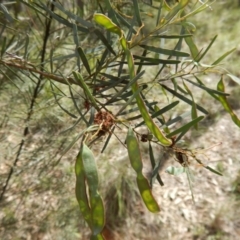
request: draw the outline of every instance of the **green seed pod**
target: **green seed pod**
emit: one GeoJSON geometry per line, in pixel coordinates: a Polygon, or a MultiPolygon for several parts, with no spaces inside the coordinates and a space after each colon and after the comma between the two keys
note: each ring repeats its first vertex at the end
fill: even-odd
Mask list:
{"type": "Polygon", "coordinates": [[[137,177],[137,183],[140,193],[145,204],[149,211],[153,212],[154,213],[159,212],[160,210],[158,203],[157,203],[152,194],[150,186],[148,181],[142,174],[138,174],[137,177]]]}
{"type": "Polygon", "coordinates": [[[144,202],[149,211],[154,212],[159,212],[160,210],[158,204],[154,198],[152,194],[150,186],[147,179],[145,177],[142,173],[143,164],[142,163],[141,155],[138,143],[138,141],[131,127],[129,127],[129,128],[126,141],[127,143],[128,153],[131,164],[131,165],[136,172],[137,174],[137,183],[139,191],[144,202]]]}
{"type": "Polygon", "coordinates": [[[127,138],[126,140],[127,144],[128,153],[130,161],[132,167],[137,173],[142,171],[143,166],[142,164],[141,155],[138,143],[138,141],[131,127],[130,127],[128,131],[127,138]]]}
{"type": "Polygon", "coordinates": [[[92,229],[92,216],[91,211],[88,200],[87,193],[87,189],[85,179],[85,175],[83,167],[82,160],[80,152],[79,153],[77,157],[75,166],[76,180],[76,184],[75,191],[77,200],[79,204],[80,210],[85,220],[88,224],[91,229],[92,229]]]}
{"type": "MultiPolygon", "coordinates": [[[[94,14],[94,19],[98,24],[102,26],[107,30],[114,33],[118,34],[120,43],[126,55],[127,59],[130,78],[132,81],[136,75],[136,73],[134,67],[134,62],[133,57],[128,46],[129,45],[126,39],[122,30],[117,27],[117,25],[112,22],[107,16],[100,14],[94,14]]],[[[153,120],[150,115],[144,102],[141,96],[142,95],[136,94],[136,101],[140,112],[147,126],[152,134],[158,139],[159,143],[163,145],[164,146],[171,146],[172,144],[172,140],[168,138],[163,134],[161,130],[153,120]]],[[[132,86],[131,86],[133,94],[137,92],[140,89],[136,81],[132,86]]],[[[183,0],[179,6],[179,9],[186,5],[189,0],[183,0]]],[[[177,13],[175,9],[174,14],[177,13]]]]}
{"type": "Polygon", "coordinates": [[[98,192],[98,176],[97,169],[95,161],[94,156],[91,150],[83,143],[81,153],[81,155],[84,171],[89,189],[89,194],[92,217],[92,229],[93,235],[97,236],[103,230],[105,223],[104,207],[103,202],[98,192]]]}

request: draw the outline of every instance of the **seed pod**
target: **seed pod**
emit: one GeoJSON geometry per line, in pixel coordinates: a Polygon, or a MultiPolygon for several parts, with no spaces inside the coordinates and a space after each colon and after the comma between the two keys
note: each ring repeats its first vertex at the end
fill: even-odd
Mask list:
{"type": "MultiPolygon", "coordinates": [[[[106,16],[102,14],[96,14],[98,13],[94,14],[94,19],[98,24],[102,26],[107,30],[113,33],[118,34],[120,43],[123,50],[124,50],[127,60],[130,78],[131,80],[135,78],[136,77],[136,73],[134,67],[134,62],[133,57],[130,50],[128,46],[129,45],[122,30],[115,24],[106,16]]],[[[145,104],[140,94],[136,94],[135,98],[140,112],[145,123],[149,129],[152,134],[158,139],[159,143],[163,145],[164,146],[168,146],[172,145],[172,140],[166,137],[159,127],[157,125],[153,120],[149,113],[145,104]]],[[[137,83],[138,82],[134,82],[131,87],[133,94],[139,91],[139,87],[137,83]]],[[[179,8],[184,7],[187,3],[190,0],[184,0],[183,3],[179,4],[179,8]]]]}
{"type": "Polygon", "coordinates": [[[77,158],[75,166],[76,178],[76,196],[80,207],[80,211],[81,211],[85,220],[88,224],[92,231],[92,235],[91,239],[100,239],[98,240],[104,239],[101,233],[104,227],[105,223],[104,207],[103,202],[98,192],[98,178],[97,169],[92,151],[83,143],[83,144],[77,158]]]}
{"type": "Polygon", "coordinates": [[[137,183],[139,191],[144,202],[149,211],[154,212],[158,212],[161,210],[160,209],[157,203],[152,194],[150,186],[147,179],[145,177],[142,173],[143,164],[142,163],[141,155],[138,143],[138,141],[131,127],[129,127],[129,128],[126,141],[127,143],[128,153],[131,164],[131,165],[136,172],[137,174],[137,183]]]}
{"type": "Polygon", "coordinates": [[[92,216],[91,211],[88,200],[87,193],[87,189],[85,180],[85,176],[83,166],[80,151],[77,157],[75,166],[76,180],[76,184],[75,191],[77,200],[79,204],[80,210],[85,220],[88,224],[91,229],[92,229],[92,216]]]}
{"type": "Polygon", "coordinates": [[[103,229],[105,223],[103,202],[98,192],[98,176],[97,169],[94,157],[92,151],[83,143],[81,154],[82,158],[83,165],[87,183],[89,188],[89,193],[90,203],[92,215],[92,227],[93,235],[98,235],[103,229]]]}
{"type": "Polygon", "coordinates": [[[127,144],[128,152],[129,157],[132,168],[138,173],[138,172],[142,172],[143,165],[142,164],[141,155],[137,139],[131,127],[130,127],[128,131],[127,139],[126,140],[127,144]]]}
{"type": "Polygon", "coordinates": [[[148,181],[143,175],[139,173],[137,176],[137,184],[141,195],[143,200],[149,211],[153,212],[154,213],[159,212],[160,210],[158,203],[157,203],[152,194],[150,186],[148,181]]]}

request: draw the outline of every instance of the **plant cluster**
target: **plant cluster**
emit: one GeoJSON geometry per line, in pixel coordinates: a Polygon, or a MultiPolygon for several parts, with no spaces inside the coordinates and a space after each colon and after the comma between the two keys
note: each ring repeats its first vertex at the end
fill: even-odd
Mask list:
{"type": "MultiPolygon", "coordinates": [[[[164,0],[154,2],[126,1],[94,1],[94,7],[81,3],[76,13],[61,1],[28,1],[20,1],[27,12],[31,13],[31,18],[15,19],[2,3],[1,8],[5,20],[1,25],[1,45],[0,74],[8,81],[14,82],[13,78],[32,82],[34,86],[25,122],[29,122],[34,114],[34,107],[42,91],[50,93],[64,113],[76,121],[64,132],[71,132],[80,124],[84,125],[83,129],[64,151],[65,154],[80,140],[80,149],[76,159],[76,195],[82,215],[92,231],[92,239],[103,239],[102,231],[105,225],[104,205],[98,190],[98,173],[91,145],[101,143],[105,138],[101,153],[107,148],[113,134],[126,149],[132,167],[136,174],[136,181],[142,199],[149,211],[159,212],[160,208],[152,193],[153,182],[157,179],[160,185],[164,184],[159,173],[161,161],[154,158],[152,143],[157,144],[166,152],[172,152],[181,166],[167,168],[168,173],[175,175],[187,171],[190,157],[194,159],[209,171],[221,175],[218,171],[202,163],[191,150],[180,148],[179,142],[192,127],[197,129],[199,123],[208,114],[208,110],[196,100],[195,91],[201,90],[206,92],[221,104],[229,114],[236,125],[240,127],[240,121],[226,99],[229,94],[225,92],[224,79],[226,75],[239,83],[239,78],[225,71],[218,64],[236,49],[221,54],[213,63],[203,63],[217,37],[213,37],[207,46],[201,49],[195,42],[194,35],[196,28],[191,20],[195,15],[211,8],[211,2],[181,0],[170,4],[164,0]],[[143,165],[139,145],[140,141],[149,143],[149,157],[152,167],[152,173],[149,181],[143,174],[143,165]],[[210,88],[205,82],[206,76],[213,73],[218,80],[216,89],[210,88]],[[60,100],[64,98],[70,99],[75,111],[69,111],[60,100]],[[186,106],[183,113],[176,116],[173,115],[180,103],[186,106]],[[114,132],[119,129],[126,134],[126,140],[114,132]],[[142,126],[147,128],[149,133],[139,133],[142,126]],[[77,98],[78,90],[81,91],[81,102],[80,106],[77,98]],[[44,26],[44,32],[35,32],[40,26],[44,26]],[[43,34],[43,41],[39,39],[43,34]]],[[[24,138],[29,134],[29,127],[26,123],[23,139],[20,144],[13,166],[16,166],[24,145],[24,138]]],[[[13,171],[12,166],[2,191],[1,198],[6,190],[13,171]]]]}

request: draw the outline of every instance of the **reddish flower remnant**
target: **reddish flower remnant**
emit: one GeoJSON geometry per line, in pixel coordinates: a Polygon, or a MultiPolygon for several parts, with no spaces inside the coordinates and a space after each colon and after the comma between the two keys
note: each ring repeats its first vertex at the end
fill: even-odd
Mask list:
{"type": "Polygon", "coordinates": [[[109,132],[110,128],[114,125],[114,119],[113,115],[109,112],[100,110],[100,111],[96,113],[94,120],[94,124],[96,124],[102,127],[101,128],[101,129],[99,133],[100,134],[102,135],[103,134],[106,132],[109,132]]]}

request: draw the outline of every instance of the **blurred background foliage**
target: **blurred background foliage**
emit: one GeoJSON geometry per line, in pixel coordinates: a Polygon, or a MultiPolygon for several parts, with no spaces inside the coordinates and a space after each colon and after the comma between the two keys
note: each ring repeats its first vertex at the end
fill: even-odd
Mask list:
{"type": "MultiPolygon", "coordinates": [[[[95,113],[92,109],[88,97],[72,76],[72,71],[80,71],[92,92],[99,106],[115,114],[130,99],[131,91],[123,88],[129,83],[128,69],[124,63],[123,54],[118,44],[118,37],[108,33],[93,22],[93,14],[97,12],[108,13],[108,17],[116,16],[124,32],[134,44],[153,31],[157,22],[159,5],[165,1],[139,1],[140,12],[144,26],[137,35],[138,28],[132,17],[136,12],[131,1],[20,1],[1,1],[0,20],[1,67],[0,72],[0,104],[1,108],[0,125],[1,154],[0,161],[1,210],[0,214],[1,226],[1,239],[88,239],[90,232],[80,213],[74,192],[75,185],[74,166],[76,156],[80,146],[79,139],[83,130],[87,128],[95,113]],[[79,52],[79,45],[83,49],[90,69],[89,73],[79,52]],[[121,89],[125,89],[121,95],[115,96],[121,89]],[[131,36],[130,31],[136,34],[131,36]],[[110,11],[114,9],[115,15],[110,11]]],[[[202,219],[192,223],[184,222],[178,209],[173,207],[157,216],[147,213],[135,183],[135,175],[125,154],[126,149],[120,149],[126,138],[125,120],[115,128],[116,135],[121,141],[112,138],[104,153],[99,155],[106,141],[106,137],[98,139],[91,147],[97,158],[100,181],[100,190],[106,206],[106,226],[104,233],[106,239],[237,239],[239,220],[226,213],[228,209],[215,210],[214,215],[205,225],[202,219]],[[232,226],[227,231],[225,221],[232,222],[232,226]],[[180,225],[188,230],[179,231],[180,225]],[[183,221],[182,225],[176,221],[183,221]]],[[[214,36],[219,35],[201,64],[196,63],[195,69],[208,88],[216,90],[218,81],[223,76],[229,96],[228,100],[234,111],[239,109],[239,41],[238,32],[240,28],[239,1],[225,1],[209,1],[210,6],[200,13],[189,18],[187,28],[201,54],[206,50],[214,36]],[[214,69],[208,66],[236,46],[236,50],[214,69]]],[[[167,111],[156,120],[162,125],[180,116],[188,116],[181,121],[175,121],[169,129],[165,128],[166,134],[180,128],[192,120],[191,111],[192,106],[186,103],[183,97],[174,96],[166,89],[178,89],[182,96],[192,99],[191,95],[180,81],[176,83],[174,76],[190,69],[194,66],[191,58],[181,58],[181,64],[152,64],[156,60],[149,60],[150,64],[141,66],[146,71],[138,82],[143,88],[142,94],[151,114],[180,99],[176,108],[167,111]],[[164,83],[168,88],[164,88],[158,83],[164,83]]],[[[186,83],[194,97],[194,102],[207,109],[209,114],[199,123],[198,130],[187,131],[181,146],[188,147],[202,135],[211,132],[211,128],[225,113],[220,103],[206,92],[186,83]]],[[[229,196],[228,203],[234,213],[239,207],[239,165],[237,165],[235,179],[231,178],[226,186],[230,186],[230,190],[222,193],[229,196]]],[[[173,50],[179,39],[155,39],[148,37],[139,44],[173,50]]],[[[133,100],[123,111],[121,118],[139,124],[141,119],[135,105],[133,100]]],[[[181,24],[169,24],[166,28],[153,34],[168,35],[179,34],[182,28],[181,24]]],[[[161,14],[166,16],[171,8],[177,5],[176,1],[166,1],[161,14]]],[[[193,9],[202,5],[201,1],[190,1],[185,10],[187,14],[193,9]]],[[[143,49],[137,45],[131,51],[140,62],[143,49]]],[[[168,59],[161,53],[148,52],[147,57],[154,59],[168,59]]],[[[148,158],[149,146],[145,143],[140,143],[144,158],[148,158]]],[[[192,54],[194,50],[183,43],[178,50],[192,54]]],[[[158,153],[164,148],[153,144],[157,158],[167,157],[158,153]]],[[[151,178],[151,165],[146,160],[146,177],[151,178]]],[[[222,172],[227,171],[224,164],[218,163],[215,167],[222,172]]],[[[147,129],[142,126],[138,131],[140,138],[142,133],[148,134],[147,129]]],[[[167,185],[172,182],[165,176],[167,185]]],[[[229,118],[228,126],[234,124],[229,118]]],[[[140,65],[136,65],[136,69],[140,72],[140,65]]],[[[169,192],[170,203],[173,192],[169,192]]],[[[222,142],[223,135],[217,140],[222,142]]],[[[201,191],[205,189],[198,186],[201,191]]]]}

